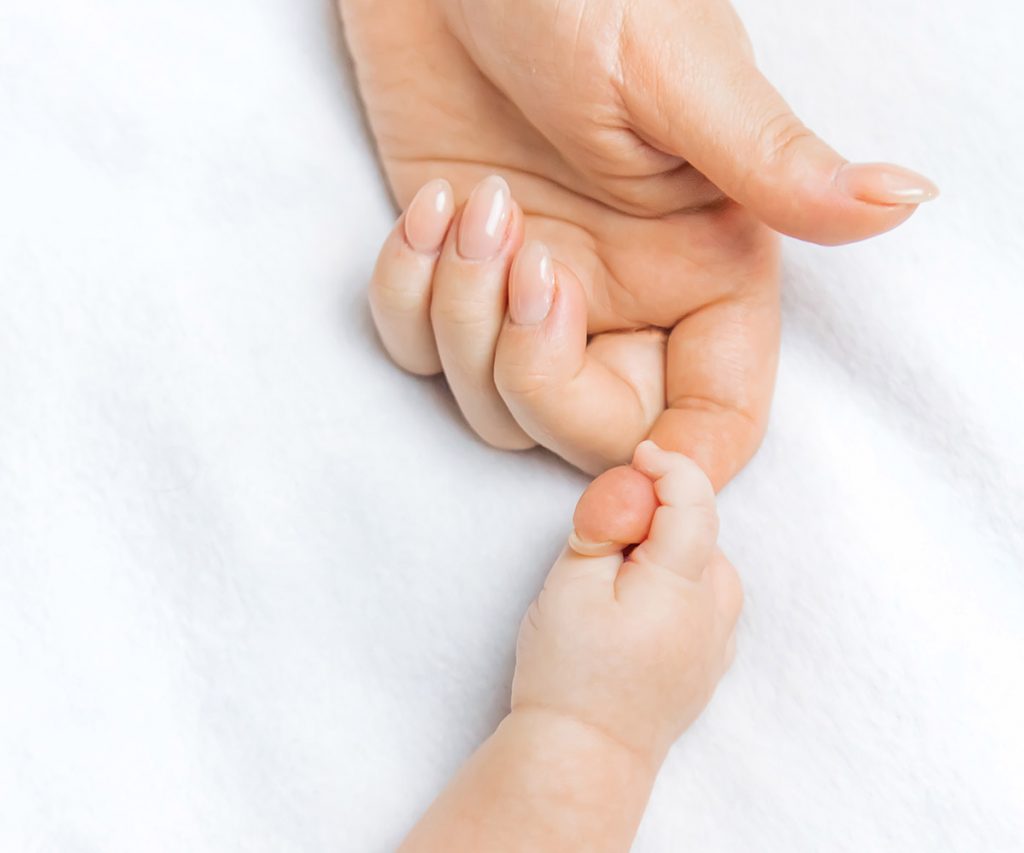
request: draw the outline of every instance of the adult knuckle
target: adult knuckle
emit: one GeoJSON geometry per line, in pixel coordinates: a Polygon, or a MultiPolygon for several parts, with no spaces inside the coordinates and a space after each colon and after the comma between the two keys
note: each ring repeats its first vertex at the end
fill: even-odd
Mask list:
{"type": "Polygon", "coordinates": [[[520,400],[529,401],[535,399],[549,389],[551,377],[543,371],[529,366],[504,363],[500,366],[496,365],[495,374],[495,384],[502,395],[515,397],[520,400]]]}
{"type": "Polygon", "coordinates": [[[791,158],[802,143],[814,135],[793,113],[787,111],[778,112],[768,117],[763,123],[758,135],[758,149],[761,154],[761,166],[770,167],[785,163],[791,158]]]}
{"type": "Polygon", "coordinates": [[[399,282],[380,280],[375,280],[372,285],[370,291],[370,302],[375,310],[393,314],[404,314],[415,313],[423,309],[424,303],[424,296],[421,290],[399,282]]]}
{"type": "Polygon", "coordinates": [[[434,299],[431,304],[431,317],[434,324],[461,330],[476,332],[493,325],[495,321],[495,311],[476,297],[456,294],[450,294],[434,299]]]}

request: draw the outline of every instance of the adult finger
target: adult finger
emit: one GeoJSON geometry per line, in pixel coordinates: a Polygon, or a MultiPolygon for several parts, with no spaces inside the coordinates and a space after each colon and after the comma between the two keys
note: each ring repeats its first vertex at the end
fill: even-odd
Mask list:
{"type": "Polygon", "coordinates": [[[730,197],[750,209],[772,228],[798,238],[825,244],[845,243],[879,234],[905,221],[920,203],[935,198],[939,191],[929,179],[902,167],[883,163],[850,163],[808,129],[754,64],[745,34],[730,5],[719,0],[705,0],[699,3],[661,4],[658,17],[640,12],[631,16],[623,39],[628,55],[624,58],[621,92],[635,129],[657,148],[685,159],[730,197]]]}
{"type": "Polygon", "coordinates": [[[444,180],[433,180],[421,188],[388,237],[381,251],[371,279],[369,297],[371,311],[383,345],[393,360],[401,367],[415,374],[432,375],[442,370],[430,321],[431,287],[439,252],[447,234],[455,211],[452,187],[444,180]]]}
{"type": "Polygon", "coordinates": [[[634,447],[647,433],[664,404],[664,337],[657,331],[598,336],[588,350],[587,336],[587,305],[582,285],[571,269],[553,262],[550,250],[543,243],[531,241],[519,252],[511,276],[509,313],[498,342],[494,372],[497,388],[516,420],[536,441],[587,472],[600,473],[611,466],[628,461],[634,447]]]}
{"type": "Polygon", "coordinates": [[[485,442],[506,449],[532,448],[534,441],[517,424],[495,387],[494,376],[495,347],[506,312],[508,274],[513,257],[522,240],[523,218],[506,182],[498,176],[489,176],[474,189],[452,228],[435,270],[430,311],[430,315],[438,351],[447,381],[468,423],[485,442]]]}

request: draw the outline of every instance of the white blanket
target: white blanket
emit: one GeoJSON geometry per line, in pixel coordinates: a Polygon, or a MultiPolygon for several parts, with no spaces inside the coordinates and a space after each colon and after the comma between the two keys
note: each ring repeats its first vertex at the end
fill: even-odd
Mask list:
{"type": "MultiPolygon", "coordinates": [[[[394,218],[351,87],[338,23],[328,0],[48,0],[3,0],[0,24],[0,851],[388,851],[505,709],[518,621],[561,542],[584,478],[544,453],[504,454],[481,446],[461,423],[441,381],[418,381],[391,368],[375,340],[362,293],[377,248],[394,218]]],[[[897,231],[867,244],[831,250],[788,242],[785,255],[785,341],[772,424],[762,453],[722,497],[724,547],[742,572],[748,594],[737,663],[706,714],[669,756],[636,846],[637,851],[1007,851],[1024,849],[1024,158],[1024,12],[1004,0],[815,0],[739,3],[766,70],[810,124],[851,158],[903,161],[936,178],[946,194],[897,231]]]]}

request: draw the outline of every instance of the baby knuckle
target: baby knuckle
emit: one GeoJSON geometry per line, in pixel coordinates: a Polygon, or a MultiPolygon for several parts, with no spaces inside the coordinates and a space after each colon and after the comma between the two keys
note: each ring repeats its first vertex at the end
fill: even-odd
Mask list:
{"type": "Polygon", "coordinates": [[[688,520],[695,536],[700,543],[707,545],[714,544],[717,540],[719,532],[719,516],[713,505],[699,503],[693,505],[690,509],[688,520]]]}
{"type": "Polygon", "coordinates": [[[730,567],[730,576],[731,580],[728,588],[727,599],[728,603],[731,607],[731,612],[737,617],[742,610],[745,602],[745,594],[743,586],[735,569],[730,567]]]}
{"type": "Polygon", "coordinates": [[[696,461],[687,456],[680,455],[676,476],[679,492],[684,495],[693,506],[701,509],[717,518],[716,500],[713,486],[705,471],[696,461]]]}
{"type": "Polygon", "coordinates": [[[736,621],[743,607],[745,595],[741,579],[738,572],[729,560],[719,551],[714,555],[709,569],[713,574],[713,580],[720,607],[730,621],[736,621]]]}

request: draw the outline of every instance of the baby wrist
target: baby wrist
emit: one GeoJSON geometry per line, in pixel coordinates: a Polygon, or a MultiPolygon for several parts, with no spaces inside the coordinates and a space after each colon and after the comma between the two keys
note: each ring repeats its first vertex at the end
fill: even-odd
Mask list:
{"type": "Polygon", "coordinates": [[[553,756],[563,755],[567,760],[592,762],[596,764],[611,764],[629,768],[630,775],[652,783],[659,770],[664,757],[664,752],[641,748],[632,744],[608,728],[572,713],[541,704],[523,703],[516,705],[500,726],[514,730],[521,735],[526,734],[531,740],[548,746],[553,756]]]}

